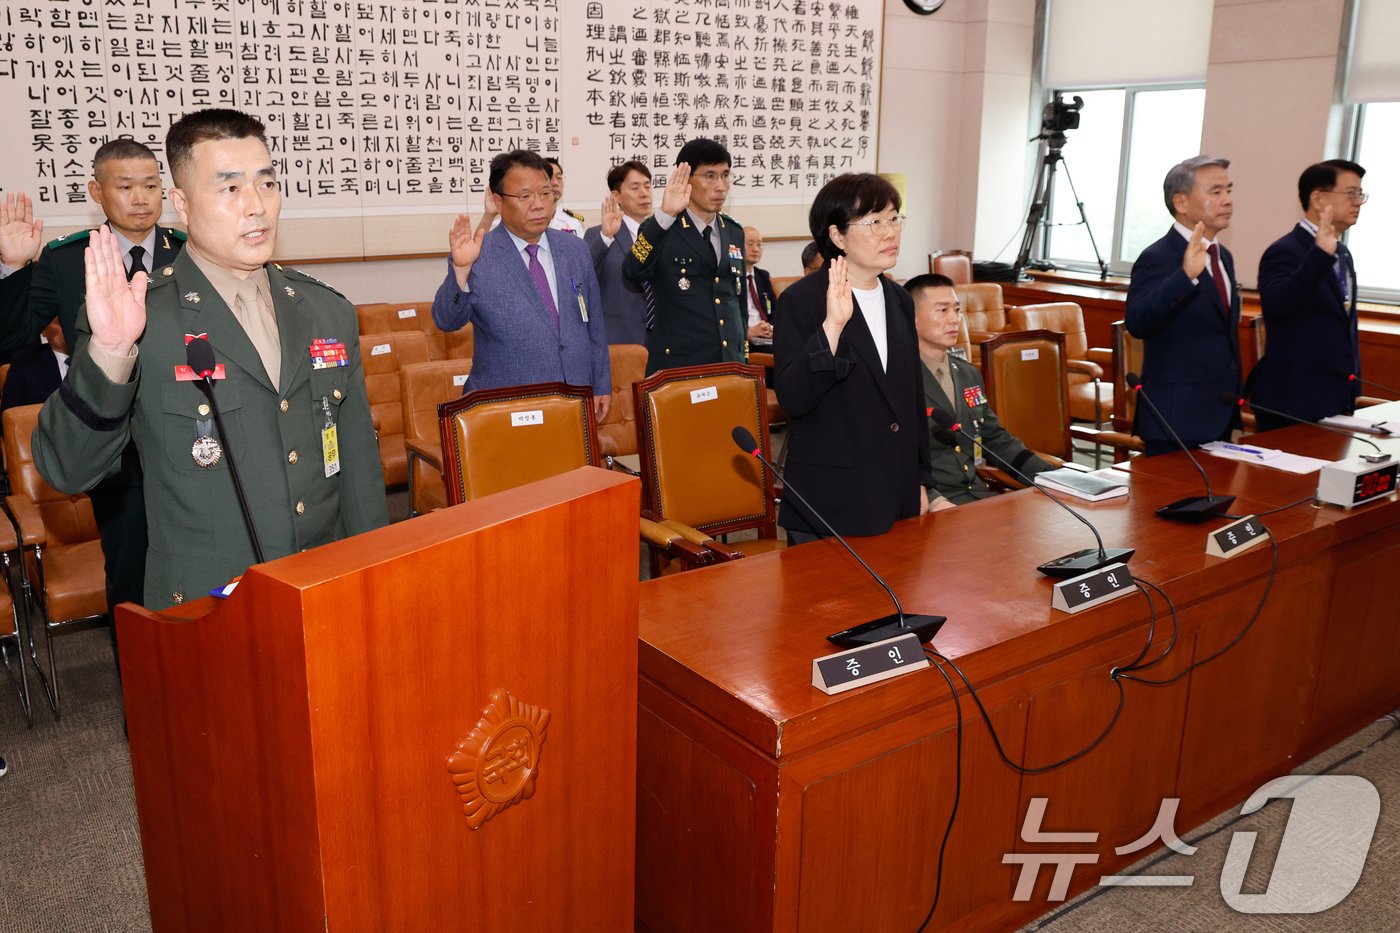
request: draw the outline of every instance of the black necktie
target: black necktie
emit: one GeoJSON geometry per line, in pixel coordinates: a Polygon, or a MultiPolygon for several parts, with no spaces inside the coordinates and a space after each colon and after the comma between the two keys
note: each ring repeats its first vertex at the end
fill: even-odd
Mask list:
{"type": "Polygon", "coordinates": [[[130,260],[130,265],[127,274],[127,280],[130,281],[138,271],[145,271],[142,262],[145,252],[144,247],[137,245],[131,248],[129,252],[130,260]]]}
{"type": "Polygon", "coordinates": [[[702,236],[706,243],[714,254],[717,262],[719,261],[719,253],[712,240],[711,241],[712,226],[706,226],[702,232],[702,236]]]}

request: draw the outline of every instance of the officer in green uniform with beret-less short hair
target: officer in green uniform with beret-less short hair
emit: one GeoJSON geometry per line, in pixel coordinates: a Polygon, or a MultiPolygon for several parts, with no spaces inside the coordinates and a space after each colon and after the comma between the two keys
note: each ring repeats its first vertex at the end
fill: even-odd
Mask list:
{"type": "Polygon", "coordinates": [[[116,469],[128,437],[139,450],[144,470],[150,543],[146,569],[146,606],[159,608],[201,596],[239,574],[257,560],[228,469],[230,452],[237,459],[258,537],[269,560],[381,526],[387,522],[382,473],[365,391],[354,307],[342,296],[316,279],[272,263],[280,206],[278,182],[260,121],[233,110],[207,110],[188,115],[172,126],[165,144],[175,182],[170,198],[189,230],[189,243],[173,264],[128,280],[113,234],[105,228],[94,231],[85,257],[87,294],[69,375],[58,393],[45,404],[34,439],[36,465],[47,481],[64,492],[82,492],[116,469]],[[219,366],[213,385],[227,437],[216,428],[208,400],[185,368],[187,339],[206,335],[219,366]]]}
{"type": "Polygon", "coordinates": [[[745,293],[744,235],[742,224],[720,211],[729,191],[731,157],[725,148],[714,140],[698,139],[689,141],[679,152],[659,210],[642,223],[623,269],[624,276],[650,290],[649,302],[656,312],[647,329],[648,374],[661,369],[721,362],[743,362],[747,360],[745,293]]]}
{"type": "MultiPolygon", "coordinates": [[[[955,434],[952,445],[930,436],[930,468],[934,482],[928,498],[935,507],[941,499],[959,506],[995,495],[976,472],[986,452],[991,452],[990,464],[999,468],[1008,463],[1028,477],[1056,467],[1029,449],[1001,425],[986,398],[979,369],[949,352],[959,340],[960,303],[951,280],[939,274],[923,274],[907,281],[905,286],[915,300],[915,321],[918,334],[925,405],[947,412],[973,440],[955,434]]],[[[940,432],[937,422],[930,418],[931,435],[940,432]]]]}

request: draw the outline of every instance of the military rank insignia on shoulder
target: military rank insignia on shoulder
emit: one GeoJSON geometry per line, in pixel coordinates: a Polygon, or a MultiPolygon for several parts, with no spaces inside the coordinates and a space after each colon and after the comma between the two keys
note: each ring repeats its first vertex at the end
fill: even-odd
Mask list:
{"type": "Polygon", "coordinates": [[[565,208],[564,213],[569,216],[582,223],[584,222],[584,217],[579,213],[569,209],[565,208]]]}
{"type": "Polygon", "coordinates": [[[187,241],[187,234],[179,229],[166,227],[160,229],[160,234],[162,238],[162,245],[165,250],[173,250],[172,242],[180,242],[182,243],[187,241]]]}
{"type": "Polygon", "coordinates": [[[274,267],[291,279],[309,283],[324,289],[342,298],[346,297],[329,284],[295,268],[282,266],[273,262],[274,267]]]}
{"type": "Polygon", "coordinates": [[[642,233],[639,232],[632,246],[631,253],[638,261],[645,262],[654,248],[642,233]]]}
{"type": "Polygon", "coordinates": [[[55,239],[48,243],[47,248],[51,250],[77,243],[86,243],[90,236],[91,230],[87,229],[83,229],[66,234],[55,239]]]}

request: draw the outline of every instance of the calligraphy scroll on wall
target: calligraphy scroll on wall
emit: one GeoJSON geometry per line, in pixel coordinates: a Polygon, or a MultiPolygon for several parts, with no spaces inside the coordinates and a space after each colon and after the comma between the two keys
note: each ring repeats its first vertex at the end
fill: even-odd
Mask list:
{"type": "Polygon", "coordinates": [[[62,230],[101,219],[85,193],[94,151],[107,139],[125,135],[149,145],[163,161],[164,131],[183,113],[206,107],[236,107],[264,119],[284,192],[281,256],[299,258],[383,256],[440,251],[449,217],[479,204],[492,154],[524,147],[563,159],[567,170],[566,205],[596,210],[608,166],[635,157],[650,166],[661,186],[685,140],[704,135],[726,143],[734,157],[731,213],[768,219],[765,229],[804,227],[802,217],[815,191],[836,173],[875,169],[883,3],[879,0],[336,0],[6,0],[0,19],[0,115],[8,139],[0,159],[0,189],[28,191],[51,228],[62,230]]]}

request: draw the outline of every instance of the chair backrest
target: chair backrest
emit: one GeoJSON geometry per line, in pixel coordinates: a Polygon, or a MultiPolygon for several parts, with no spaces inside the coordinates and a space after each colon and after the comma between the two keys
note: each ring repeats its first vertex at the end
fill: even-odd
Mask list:
{"type": "Polygon", "coordinates": [[[969,331],[988,333],[999,333],[1007,329],[1007,323],[1002,288],[999,283],[971,283],[959,285],[955,287],[969,331]]]}
{"type": "Polygon", "coordinates": [[[942,250],[931,253],[929,257],[929,272],[947,276],[957,285],[972,284],[973,274],[971,252],[964,250],[942,250]]]}
{"type": "Polygon", "coordinates": [[[633,385],[645,377],[648,352],[645,346],[634,344],[615,344],[609,346],[612,392],[609,412],[597,429],[603,455],[618,456],[637,454],[636,408],[633,385]]]}
{"type": "Polygon", "coordinates": [[[1007,314],[1011,331],[1024,331],[1042,329],[1058,332],[1065,336],[1065,352],[1068,359],[1085,360],[1088,355],[1088,342],[1082,309],[1076,302],[1052,302],[1048,303],[1027,305],[1011,308],[1007,314]]]}
{"type": "Polygon", "coordinates": [[[371,416],[377,433],[381,460],[386,486],[399,486],[406,482],[407,476],[401,382],[401,367],[428,361],[427,340],[421,332],[403,331],[394,333],[361,334],[361,355],[371,416]]]}
{"type": "Polygon", "coordinates": [[[3,417],[5,464],[12,495],[25,497],[36,506],[45,529],[48,547],[57,547],[97,539],[98,533],[89,498],[86,494],[71,495],[59,492],[49,485],[38,472],[33,456],[32,437],[42,405],[16,406],[6,410],[3,417]]]}
{"type": "Polygon", "coordinates": [[[957,343],[953,349],[960,349],[963,353],[963,358],[969,362],[973,362],[973,349],[966,317],[964,316],[959,318],[959,329],[957,343]]]}
{"type": "Polygon", "coordinates": [[[1063,334],[1047,330],[1005,333],[982,342],[982,368],[988,400],[1003,426],[1033,450],[1065,459],[1071,458],[1070,415],[1066,377],[1067,368],[1063,334]]]}
{"type": "Polygon", "coordinates": [[[423,317],[431,324],[431,302],[402,302],[400,303],[376,303],[356,306],[361,333],[383,333],[405,331],[424,331],[423,317]]]}
{"type": "Polygon", "coordinates": [[[1128,332],[1125,321],[1119,320],[1112,324],[1114,371],[1114,406],[1112,419],[1114,430],[1125,433],[1132,433],[1135,415],[1136,392],[1129,391],[1126,380],[1128,373],[1141,374],[1143,354],[1142,340],[1128,332]]]}
{"type": "MultiPolygon", "coordinates": [[[[440,447],[441,437],[438,421],[438,405],[461,395],[471,368],[470,361],[440,360],[412,364],[401,368],[402,412],[405,441],[412,440],[433,448],[440,447]]],[[[413,460],[410,464],[415,497],[419,501],[412,506],[418,511],[427,511],[419,503],[445,501],[445,491],[440,473],[419,461],[413,460]]]]}
{"type": "Polygon", "coordinates": [[[787,287],[803,278],[803,276],[785,276],[781,277],[773,276],[771,280],[775,296],[780,295],[787,287]]]}
{"type": "Polygon", "coordinates": [[[739,425],[751,432],[767,457],[769,450],[764,374],[760,367],[723,363],[658,371],[635,386],[644,506],[651,518],[676,520],[712,535],[753,528],[771,532],[776,527],[771,478],[755,458],[742,452],[732,440],[732,430],[739,425]]]}
{"type": "Polygon", "coordinates": [[[447,503],[453,505],[570,471],[581,466],[598,466],[601,461],[592,408],[592,388],[553,383],[480,390],[438,405],[447,503]]]}

